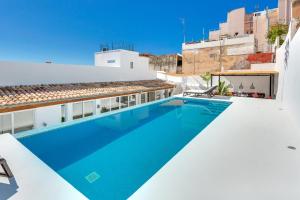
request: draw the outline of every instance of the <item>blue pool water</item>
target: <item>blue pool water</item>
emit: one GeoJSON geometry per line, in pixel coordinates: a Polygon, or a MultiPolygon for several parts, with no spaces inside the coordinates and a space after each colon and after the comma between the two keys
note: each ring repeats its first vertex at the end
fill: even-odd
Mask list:
{"type": "Polygon", "coordinates": [[[61,176],[90,199],[126,199],[131,195],[152,176],[192,139],[223,111],[231,104],[227,102],[222,102],[203,100],[180,99],[176,98],[167,100],[102,117],[85,121],[80,121],[72,125],[45,131],[41,134],[21,138],[18,140],[53,169],[61,176]],[[165,104],[176,100],[184,100],[184,104],[175,106],[165,104]]]}

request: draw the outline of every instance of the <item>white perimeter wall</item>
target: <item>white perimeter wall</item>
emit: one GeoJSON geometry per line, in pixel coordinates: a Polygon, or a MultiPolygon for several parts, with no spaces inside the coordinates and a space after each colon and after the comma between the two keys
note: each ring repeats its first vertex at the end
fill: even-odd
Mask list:
{"type": "Polygon", "coordinates": [[[280,72],[279,79],[279,88],[277,96],[278,96],[278,100],[282,105],[282,107],[287,109],[295,116],[298,121],[300,120],[300,85],[299,81],[300,75],[300,33],[299,29],[292,39],[291,37],[294,27],[295,26],[291,25],[289,31],[289,33],[285,42],[277,51],[276,58],[276,66],[280,72]]]}
{"type": "Polygon", "coordinates": [[[55,64],[37,63],[12,62],[6,61],[0,61],[0,86],[20,85],[41,84],[69,83],[90,82],[122,81],[147,80],[156,79],[156,73],[149,70],[149,58],[141,57],[137,54],[127,53],[123,50],[120,55],[121,61],[121,65],[118,67],[106,67],[100,66],[78,65],[55,64]],[[130,70],[130,61],[134,62],[134,68],[130,70]]]}

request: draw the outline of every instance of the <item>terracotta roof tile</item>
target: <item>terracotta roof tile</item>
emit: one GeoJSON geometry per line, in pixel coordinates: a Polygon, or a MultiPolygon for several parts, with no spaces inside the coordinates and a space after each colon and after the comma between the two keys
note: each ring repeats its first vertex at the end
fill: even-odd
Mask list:
{"type": "Polygon", "coordinates": [[[172,85],[160,80],[144,80],[142,81],[112,82],[81,83],[64,84],[32,85],[2,87],[0,87],[0,113],[7,108],[12,108],[20,106],[40,104],[52,102],[58,102],[74,100],[79,100],[87,98],[101,98],[109,96],[113,96],[139,92],[163,89],[174,87],[172,85]]]}

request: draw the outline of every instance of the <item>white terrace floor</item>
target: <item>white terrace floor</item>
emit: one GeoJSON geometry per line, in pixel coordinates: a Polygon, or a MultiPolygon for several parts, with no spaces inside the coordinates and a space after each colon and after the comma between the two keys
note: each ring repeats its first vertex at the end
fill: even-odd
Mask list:
{"type": "MultiPolygon", "coordinates": [[[[300,130],[296,121],[292,118],[287,110],[281,110],[275,100],[270,100],[239,98],[232,98],[233,104],[215,120],[160,170],[133,195],[130,199],[169,200],[183,199],[226,200],[300,200],[300,130]],[[296,146],[297,150],[288,149],[287,146],[296,146]]],[[[0,199],[10,197],[14,199],[85,199],[82,195],[17,142],[10,135],[1,135],[0,140],[0,155],[6,158],[16,178],[10,184],[3,183],[4,179],[0,177],[0,199]]]]}

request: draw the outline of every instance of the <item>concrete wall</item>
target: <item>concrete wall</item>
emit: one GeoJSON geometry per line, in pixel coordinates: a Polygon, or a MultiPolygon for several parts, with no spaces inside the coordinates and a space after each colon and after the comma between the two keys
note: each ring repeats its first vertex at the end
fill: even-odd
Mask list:
{"type": "Polygon", "coordinates": [[[277,95],[277,101],[279,101],[284,109],[287,109],[295,116],[296,120],[300,121],[300,104],[299,106],[300,98],[300,86],[299,82],[300,66],[299,68],[300,58],[299,54],[300,50],[300,31],[298,30],[294,36],[292,34],[296,26],[297,25],[292,22],[290,26],[288,35],[284,44],[277,50],[276,57],[276,67],[280,72],[278,85],[279,89],[277,95]]]}
{"type": "Polygon", "coordinates": [[[120,67],[108,67],[98,66],[78,65],[55,64],[37,63],[28,63],[18,62],[0,61],[0,67],[1,71],[0,76],[0,86],[22,85],[37,84],[71,83],[90,82],[120,81],[147,80],[155,79],[156,73],[149,70],[149,62],[148,58],[138,56],[138,53],[133,53],[124,51],[120,51],[120,67]],[[130,61],[134,62],[134,68],[130,70],[130,61]]]}

